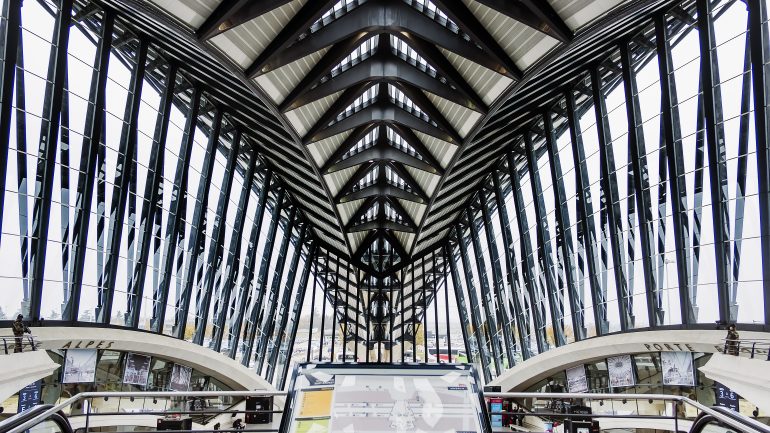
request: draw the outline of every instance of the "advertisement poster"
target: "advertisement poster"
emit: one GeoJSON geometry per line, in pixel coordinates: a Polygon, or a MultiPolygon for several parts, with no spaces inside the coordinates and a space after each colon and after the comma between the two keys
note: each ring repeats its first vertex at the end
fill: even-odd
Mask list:
{"type": "Polygon", "coordinates": [[[635,381],[632,362],[630,355],[622,355],[618,356],[607,358],[608,371],[609,377],[609,384],[611,388],[632,386],[635,385],[635,381]]]}
{"type": "Polygon", "coordinates": [[[172,370],[169,386],[170,389],[176,391],[188,391],[190,387],[190,383],[192,370],[191,368],[176,364],[174,364],[172,370]]]}
{"type": "Polygon", "coordinates": [[[149,374],[151,357],[132,353],[128,353],[126,357],[126,361],[123,379],[123,383],[142,386],[146,386],[149,374]]]}
{"type": "Polygon", "coordinates": [[[694,372],[691,352],[661,352],[661,356],[663,384],[666,385],[694,386],[694,372]]]}
{"type": "MultiPolygon", "coordinates": [[[[494,413],[498,413],[503,411],[503,398],[489,398],[489,406],[490,412],[494,413]]],[[[503,427],[503,414],[490,414],[491,422],[492,427],[503,427]]]]}
{"type": "Polygon", "coordinates": [[[64,370],[63,374],[62,383],[75,383],[94,382],[96,369],[97,357],[97,349],[68,349],[66,353],[64,370]]]}
{"type": "Polygon", "coordinates": [[[38,380],[26,386],[19,391],[17,413],[20,413],[39,404],[40,402],[41,389],[42,381],[38,380]]]}
{"type": "Polygon", "coordinates": [[[726,386],[716,381],[714,382],[715,402],[716,405],[728,408],[734,411],[739,411],[739,397],[736,393],[726,386]]]}
{"type": "Polygon", "coordinates": [[[584,367],[583,365],[579,365],[566,370],[567,383],[568,387],[568,391],[571,393],[580,393],[588,391],[587,379],[584,367]]]}

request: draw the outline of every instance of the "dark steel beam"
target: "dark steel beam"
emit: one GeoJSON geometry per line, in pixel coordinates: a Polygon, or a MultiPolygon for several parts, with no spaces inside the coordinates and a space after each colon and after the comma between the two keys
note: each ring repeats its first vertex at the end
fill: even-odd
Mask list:
{"type": "Polygon", "coordinates": [[[406,225],[386,220],[382,221],[376,220],[365,222],[365,223],[354,225],[345,230],[349,233],[381,229],[411,233],[415,232],[414,228],[406,225]]]}
{"type": "Polygon", "coordinates": [[[361,189],[342,196],[335,200],[336,203],[344,203],[360,199],[385,195],[402,199],[421,204],[426,202],[420,195],[407,191],[398,187],[387,184],[376,183],[361,189]]]}
{"type": "Polygon", "coordinates": [[[527,154],[527,166],[530,176],[530,185],[532,193],[536,222],[535,228],[536,234],[538,260],[540,264],[540,272],[545,284],[543,288],[547,291],[546,298],[550,305],[551,327],[556,345],[561,346],[567,343],[565,335],[564,322],[564,297],[562,288],[557,286],[554,277],[556,266],[553,262],[550,231],[548,225],[548,214],[543,196],[543,192],[537,163],[537,159],[530,134],[525,133],[525,146],[527,154]]]}
{"type": "MultiPolygon", "coordinates": [[[[162,202],[163,174],[167,135],[170,118],[177,72],[176,64],[169,64],[165,82],[165,87],[161,100],[161,110],[158,114],[156,122],[153,140],[153,145],[148,163],[148,175],[145,183],[144,200],[139,228],[141,237],[137,246],[138,257],[126,290],[129,297],[129,307],[125,314],[125,325],[134,328],[138,327],[143,298],[145,279],[148,266],[148,254],[153,234],[156,212],[161,211],[162,202]]],[[[110,283],[114,284],[115,277],[111,276],[110,283]]],[[[121,226],[117,226],[117,231],[122,231],[121,226]]],[[[119,239],[116,245],[120,245],[119,239]]]]}
{"type": "MultiPolygon", "coordinates": [[[[106,88],[111,47],[112,35],[114,27],[114,14],[109,11],[105,11],[100,38],[97,46],[89,96],[89,102],[85,117],[86,120],[81,148],[80,164],[78,177],[77,196],[75,204],[70,273],[69,278],[70,286],[69,299],[65,299],[66,306],[62,314],[62,320],[73,321],[78,319],[88,237],[94,186],[96,174],[98,144],[102,141],[104,134],[104,128],[105,116],[95,114],[103,112],[106,104],[106,88]]],[[[6,106],[4,101],[2,107],[6,106]]]]}
{"type": "Polygon", "coordinates": [[[522,0],[518,1],[492,0],[479,0],[479,3],[483,4],[511,18],[548,35],[564,43],[569,43],[574,37],[574,33],[554,10],[547,1],[522,0]]]}
{"type": "Polygon", "coordinates": [[[332,163],[326,168],[322,167],[322,173],[327,174],[376,160],[388,160],[397,162],[408,166],[437,175],[442,175],[443,171],[442,167],[435,167],[418,158],[393,147],[380,138],[381,142],[373,146],[349,157],[332,163]]]}
{"type": "MultiPolygon", "coordinates": [[[[224,334],[224,328],[233,287],[239,269],[241,249],[246,218],[246,214],[254,187],[254,177],[258,156],[256,151],[252,150],[244,177],[230,239],[230,244],[228,248],[227,261],[218,273],[219,277],[215,283],[216,287],[220,287],[216,294],[214,301],[212,325],[212,331],[210,347],[215,351],[219,352],[224,334]]],[[[217,257],[217,263],[222,263],[222,256],[217,257]]],[[[220,218],[224,218],[227,212],[225,211],[220,218]]]]}
{"type": "MultiPolygon", "coordinates": [[[[67,56],[72,7],[72,0],[62,0],[54,25],[49,60],[48,74],[43,105],[36,178],[36,187],[34,203],[30,262],[32,266],[30,290],[30,305],[29,316],[34,320],[39,319],[42,297],[51,206],[53,202],[52,191],[56,165],[56,153],[59,134],[60,117],[65,84],[64,79],[67,66],[67,56]]],[[[7,151],[2,152],[6,152],[5,161],[7,165],[7,151]]],[[[9,146],[3,143],[2,148],[9,146]]]]}
{"type": "Polygon", "coordinates": [[[712,4],[708,1],[696,1],[699,42],[701,55],[700,60],[706,136],[706,145],[708,152],[708,165],[714,234],[714,243],[716,263],[717,289],[719,304],[719,319],[725,323],[733,323],[737,317],[737,306],[731,298],[729,292],[731,256],[730,251],[730,231],[728,201],[728,191],[725,140],[721,94],[713,20],[711,16],[712,4]]]}
{"type": "MultiPolygon", "coordinates": [[[[186,196],[188,192],[189,164],[194,144],[194,138],[198,123],[198,116],[202,92],[200,87],[195,86],[192,90],[190,109],[188,113],[182,140],[181,149],[172,187],[170,207],[167,218],[164,256],[162,260],[162,270],[160,283],[153,297],[154,307],[150,325],[150,330],[157,333],[162,333],[165,321],[165,314],[172,277],[173,267],[178,247],[183,249],[183,238],[179,235],[183,224],[182,217],[185,212],[186,196]]],[[[181,270],[181,266],[177,270],[178,274],[181,270]]]]}
{"type": "Polygon", "coordinates": [[[560,159],[557,149],[556,140],[552,117],[550,113],[545,113],[543,117],[545,133],[545,145],[547,150],[554,195],[556,228],[557,259],[556,263],[560,287],[566,285],[568,292],[571,311],[572,324],[575,341],[581,341],[587,337],[585,325],[583,292],[577,289],[577,285],[575,281],[575,268],[573,260],[574,252],[569,211],[560,159]]]}
{"type": "MultiPolygon", "coordinates": [[[[22,0],[10,0],[4,2],[2,12],[3,20],[0,24],[0,48],[3,54],[3,65],[0,78],[0,122],[0,193],[0,209],[4,209],[5,188],[10,137],[11,119],[14,89],[14,78],[16,74],[18,50],[21,32],[21,14],[22,0]]],[[[2,239],[2,227],[4,212],[0,212],[0,242],[2,239]]]]}
{"type": "Polygon", "coordinates": [[[207,212],[209,191],[211,183],[211,178],[215,162],[215,157],[219,140],[222,117],[222,111],[217,110],[214,114],[208,140],[207,146],[196,197],[196,203],[191,223],[192,232],[188,242],[186,254],[186,264],[184,272],[184,287],[178,299],[174,325],[172,329],[173,336],[180,339],[184,339],[187,322],[189,307],[192,294],[192,288],[198,261],[204,249],[204,243],[205,217],[207,212]]]}
{"type": "MultiPolygon", "coordinates": [[[[591,93],[596,121],[600,159],[600,181],[601,185],[600,200],[600,210],[601,252],[600,256],[603,275],[611,266],[617,294],[618,309],[620,313],[620,326],[622,331],[635,328],[635,318],[633,312],[633,295],[629,290],[625,269],[626,259],[626,251],[624,247],[623,228],[621,217],[620,202],[612,140],[601,76],[598,67],[590,69],[591,85],[591,93]],[[606,262],[605,244],[604,239],[609,240],[612,257],[612,265],[606,262]],[[606,233],[609,227],[609,235],[606,233]]],[[[628,211],[629,231],[634,230],[632,204],[630,202],[628,211]]],[[[636,180],[639,176],[636,164],[631,162],[631,177],[636,180]]],[[[635,252],[631,249],[628,253],[628,260],[633,263],[635,252]]],[[[606,281],[602,280],[602,290],[606,290],[606,281]]],[[[629,249],[633,247],[633,242],[629,241],[629,249]]],[[[635,237],[630,233],[629,238],[635,237]]],[[[626,106],[630,105],[626,100],[626,106]]],[[[633,158],[630,154],[629,159],[633,158]]]]}
{"type": "Polygon", "coordinates": [[[770,49],[768,39],[767,17],[768,13],[765,2],[758,0],[748,0],[749,12],[749,32],[751,57],[753,100],[757,159],[758,187],[758,197],[760,222],[764,308],[764,320],[766,326],[770,325],[770,137],[768,113],[768,86],[767,79],[768,75],[767,62],[770,57],[770,49]]]}
{"type": "Polygon", "coordinates": [[[257,2],[246,0],[225,0],[217,6],[215,10],[209,15],[201,26],[195,32],[197,37],[202,40],[207,40],[217,35],[269,12],[291,2],[291,0],[277,0],[257,1],[257,2]]]}
{"type": "Polygon", "coordinates": [[[428,164],[437,169],[441,173],[445,172],[442,166],[432,153],[417,136],[411,128],[395,123],[390,123],[386,125],[412,146],[415,150],[428,164]]]}

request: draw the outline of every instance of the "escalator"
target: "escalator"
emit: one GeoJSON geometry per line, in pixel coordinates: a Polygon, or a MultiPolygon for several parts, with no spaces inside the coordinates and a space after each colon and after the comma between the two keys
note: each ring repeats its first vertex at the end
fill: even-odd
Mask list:
{"type": "Polygon", "coordinates": [[[64,413],[60,411],[56,412],[50,412],[55,407],[50,404],[45,404],[36,406],[17,414],[12,417],[5,420],[0,424],[0,432],[5,433],[29,431],[31,433],[38,431],[43,431],[47,433],[74,433],[69,421],[64,413]]]}

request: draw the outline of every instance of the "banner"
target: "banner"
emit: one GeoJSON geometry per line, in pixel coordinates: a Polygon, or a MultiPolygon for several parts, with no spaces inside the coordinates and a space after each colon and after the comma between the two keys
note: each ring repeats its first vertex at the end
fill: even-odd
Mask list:
{"type": "Polygon", "coordinates": [[[630,355],[621,355],[619,356],[611,357],[607,358],[608,371],[609,377],[609,385],[611,388],[632,386],[635,385],[635,380],[633,370],[632,360],[630,355]]]}
{"type": "Polygon", "coordinates": [[[188,391],[190,387],[190,383],[192,370],[191,368],[176,364],[174,364],[172,369],[171,378],[169,385],[169,389],[176,391],[188,391]]]}
{"type": "Polygon", "coordinates": [[[715,403],[718,406],[726,407],[734,411],[739,411],[739,397],[736,393],[726,386],[718,382],[714,381],[715,403]]]}
{"type": "Polygon", "coordinates": [[[26,386],[19,391],[18,400],[17,413],[20,413],[39,404],[40,402],[40,398],[42,381],[38,380],[26,386]]]}
{"type": "Polygon", "coordinates": [[[131,353],[127,353],[123,379],[123,383],[142,386],[146,386],[149,374],[151,358],[148,356],[131,353]]]}
{"type": "Polygon", "coordinates": [[[691,352],[661,352],[661,356],[663,384],[666,385],[694,386],[694,372],[691,352]]]}
{"type": "Polygon", "coordinates": [[[62,383],[75,383],[94,382],[96,369],[97,357],[97,349],[69,349],[66,352],[62,383]]]}
{"type": "Polygon", "coordinates": [[[566,370],[566,372],[568,391],[571,393],[580,393],[588,391],[587,377],[586,376],[584,365],[579,365],[566,370]]]}

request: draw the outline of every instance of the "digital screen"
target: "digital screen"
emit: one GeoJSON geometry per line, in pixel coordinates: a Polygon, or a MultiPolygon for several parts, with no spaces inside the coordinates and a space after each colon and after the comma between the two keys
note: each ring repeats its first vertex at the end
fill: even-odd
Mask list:
{"type": "Polygon", "coordinates": [[[288,433],[364,432],[369,433],[396,432],[417,432],[478,433],[487,431],[481,423],[485,418],[482,414],[478,383],[471,370],[462,366],[424,369],[405,367],[387,368],[362,366],[319,364],[301,365],[296,373],[290,410],[288,433]]]}

